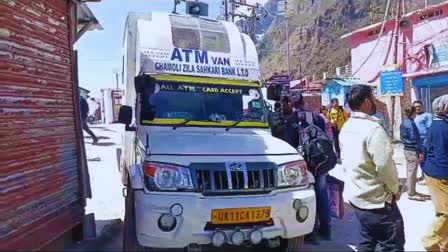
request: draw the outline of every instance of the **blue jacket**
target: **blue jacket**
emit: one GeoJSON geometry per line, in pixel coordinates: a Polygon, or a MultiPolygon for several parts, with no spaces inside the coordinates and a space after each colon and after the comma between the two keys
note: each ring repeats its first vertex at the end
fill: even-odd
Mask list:
{"type": "Polygon", "coordinates": [[[426,113],[418,114],[417,115],[414,121],[416,124],[420,134],[421,138],[425,138],[426,136],[427,131],[431,125],[432,121],[432,114],[428,113],[424,112],[426,113]]]}
{"type": "Polygon", "coordinates": [[[420,153],[422,152],[421,139],[419,131],[413,119],[406,118],[401,125],[400,129],[401,133],[401,140],[404,146],[404,150],[416,151],[420,153]]]}
{"type": "Polygon", "coordinates": [[[432,124],[428,131],[426,138],[426,160],[425,164],[422,168],[425,174],[431,177],[442,179],[448,179],[448,120],[435,119],[432,124]]]}

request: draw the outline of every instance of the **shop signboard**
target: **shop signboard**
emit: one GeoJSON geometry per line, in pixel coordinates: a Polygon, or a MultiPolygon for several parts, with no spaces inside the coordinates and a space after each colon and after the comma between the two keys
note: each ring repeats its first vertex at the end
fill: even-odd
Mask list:
{"type": "Polygon", "coordinates": [[[431,56],[430,60],[431,64],[431,68],[446,67],[448,67],[448,41],[443,41],[441,42],[433,43],[431,56]]]}
{"type": "Polygon", "coordinates": [[[239,58],[231,58],[228,54],[209,51],[175,48],[170,51],[162,49],[144,48],[140,56],[141,68],[148,72],[153,72],[167,74],[189,75],[196,76],[201,76],[213,78],[217,78],[238,79],[255,81],[259,79],[260,72],[258,62],[239,58]]]}
{"type": "Polygon", "coordinates": [[[385,96],[399,96],[403,95],[404,91],[404,82],[402,72],[397,70],[394,70],[390,71],[385,71],[381,72],[380,77],[380,95],[385,96]]]}
{"type": "Polygon", "coordinates": [[[269,79],[269,83],[273,85],[280,85],[283,87],[282,94],[282,95],[286,95],[290,93],[290,84],[291,80],[290,76],[286,75],[274,75],[269,79]]]}

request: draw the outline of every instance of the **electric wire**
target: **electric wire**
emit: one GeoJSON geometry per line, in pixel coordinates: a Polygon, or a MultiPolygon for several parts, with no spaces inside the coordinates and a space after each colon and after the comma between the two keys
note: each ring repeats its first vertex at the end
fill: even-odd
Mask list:
{"type": "Polygon", "coordinates": [[[388,0],[387,3],[385,13],[382,24],[380,32],[378,35],[378,38],[374,47],[370,53],[363,62],[358,68],[352,75],[356,75],[367,62],[369,59],[374,53],[379,43],[384,31],[385,26],[388,20],[387,19],[389,11],[391,0],[388,0]]]}

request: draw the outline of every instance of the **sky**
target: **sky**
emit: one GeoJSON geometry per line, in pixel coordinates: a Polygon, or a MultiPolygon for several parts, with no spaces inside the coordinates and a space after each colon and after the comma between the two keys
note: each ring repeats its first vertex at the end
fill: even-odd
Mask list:
{"type": "MultiPolygon", "coordinates": [[[[79,86],[87,89],[91,91],[90,96],[96,97],[100,97],[100,89],[116,87],[115,72],[120,73],[119,82],[119,87],[124,88],[121,83],[122,56],[123,52],[122,43],[126,18],[129,12],[150,12],[154,11],[163,12],[171,12],[173,9],[173,0],[103,0],[98,3],[93,2],[87,4],[105,30],[87,32],[76,42],[75,47],[78,51],[79,86]]],[[[209,6],[209,16],[215,18],[218,14],[222,0],[208,0],[209,6]]],[[[247,3],[252,4],[256,2],[263,4],[268,0],[247,0],[247,3]]],[[[185,13],[185,3],[178,6],[178,13],[185,13]]]]}

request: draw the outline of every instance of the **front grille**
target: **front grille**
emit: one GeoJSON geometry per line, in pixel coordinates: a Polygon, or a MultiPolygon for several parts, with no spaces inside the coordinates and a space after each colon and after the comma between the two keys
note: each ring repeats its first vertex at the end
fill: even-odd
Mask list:
{"type": "Polygon", "coordinates": [[[248,171],[248,188],[250,189],[267,188],[271,188],[275,187],[275,179],[274,170],[272,169],[267,169],[265,170],[260,170],[248,171]]]}
{"type": "Polygon", "coordinates": [[[211,190],[211,185],[210,172],[208,171],[204,171],[198,170],[197,172],[196,170],[197,177],[196,177],[198,185],[198,189],[202,191],[207,190],[211,190]]]}
{"type": "Polygon", "coordinates": [[[238,171],[229,171],[224,164],[212,163],[214,164],[192,164],[191,167],[196,189],[201,192],[206,193],[242,193],[267,192],[275,188],[277,183],[277,169],[275,164],[269,163],[246,163],[247,169],[238,171]]]}
{"type": "Polygon", "coordinates": [[[210,171],[213,173],[214,183],[215,181],[214,185],[215,185],[212,190],[225,190],[229,189],[228,178],[226,171],[210,171]]]}

